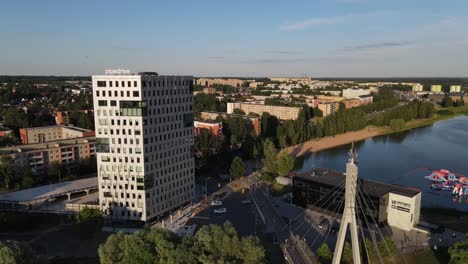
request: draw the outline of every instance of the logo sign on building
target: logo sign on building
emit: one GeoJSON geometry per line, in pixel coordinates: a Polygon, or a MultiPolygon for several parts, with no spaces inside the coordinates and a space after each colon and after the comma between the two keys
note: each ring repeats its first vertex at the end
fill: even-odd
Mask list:
{"type": "Polygon", "coordinates": [[[106,75],[127,75],[131,74],[131,71],[128,69],[106,69],[105,72],[106,75]]]}

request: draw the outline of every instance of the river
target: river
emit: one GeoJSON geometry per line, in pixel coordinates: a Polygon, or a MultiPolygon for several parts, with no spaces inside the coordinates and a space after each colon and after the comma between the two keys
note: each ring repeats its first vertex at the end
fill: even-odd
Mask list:
{"type": "MultiPolygon", "coordinates": [[[[449,191],[436,191],[429,188],[430,182],[423,177],[430,174],[430,170],[423,170],[417,168],[447,169],[453,172],[468,176],[468,116],[459,116],[454,118],[437,122],[432,125],[389,135],[370,138],[355,144],[359,157],[359,177],[389,183],[418,188],[422,191],[422,207],[445,207],[459,210],[468,211],[468,199],[453,200],[449,191]]],[[[295,172],[300,173],[316,167],[327,168],[344,172],[347,159],[347,150],[351,146],[347,145],[305,155],[303,162],[295,172]]]]}

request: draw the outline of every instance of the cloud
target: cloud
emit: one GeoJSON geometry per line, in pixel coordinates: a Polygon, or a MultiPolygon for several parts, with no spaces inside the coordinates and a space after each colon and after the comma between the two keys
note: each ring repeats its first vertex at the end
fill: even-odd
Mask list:
{"type": "Polygon", "coordinates": [[[399,47],[406,46],[411,44],[411,42],[382,42],[378,43],[374,43],[361,45],[358,45],[346,48],[349,50],[360,50],[377,49],[384,48],[399,47]]]}
{"type": "Polygon", "coordinates": [[[309,58],[293,58],[287,59],[269,58],[265,58],[246,60],[242,61],[242,63],[249,64],[281,64],[290,63],[311,62],[347,62],[356,61],[357,59],[358,58],[346,57],[311,57],[309,58]]]}
{"type": "Polygon", "coordinates": [[[277,54],[288,55],[298,54],[302,54],[302,52],[295,51],[281,50],[271,50],[273,51],[269,51],[269,53],[277,54]]]}
{"type": "Polygon", "coordinates": [[[280,27],[280,30],[290,31],[293,30],[299,30],[304,29],[311,26],[316,26],[320,25],[333,24],[343,21],[346,17],[347,16],[336,16],[334,17],[330,17],[314,18],[290,23],[286,23],[286,24],[280,27]]]}
{"type": "Polygon", "coordinates": [[[440,20],[439,23],[441,25],[449,26],[453,26],[463,24],[464,21],[465,20],[459,17],[452,16],[448,16],[440,20]]]}

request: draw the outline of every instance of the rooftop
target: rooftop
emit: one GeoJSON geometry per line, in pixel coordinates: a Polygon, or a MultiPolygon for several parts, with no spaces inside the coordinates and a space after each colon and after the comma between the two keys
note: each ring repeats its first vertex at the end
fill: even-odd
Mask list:
{"type": "Polygon", "coordinates": [[[90,142],[95,142],[96,138],[93,136],[89,136],[91,137],[84,137],[61,140],[51,141],[42,143],[38,143],[22,145],[7,147],[0,148],[0,155],[11,154],[17,152],[23,152],[37,150],[46,149],[56,147],[56,143],[62,146],[67,145],[73,145],[85,143],[90,142]]]}
{"type": "Polygon", "coordinates": [[[96,176],[91,178],[82,179],[80,180],[70,181],[53,184],[36,187],[18,191],[0,194],[0,201],[24,201],[24,202],[51,197],[72,192],[79,190],[96,188],[98,185],[98,181],[96,176]]]}
{"type": "MultiPolygon", "coordinates": [[[[413,197],[422,191],[418,190],[420,189],[406,187],[395,185],[383,183],[366,179],[358,178],[359,181],[368,194],[375,197],[380,197],[390,192],[393,193],[409,197],[413,197]]],[[[316,169],[294,176],[293,180],[311,181],[323,184],[330,186],[335,186],[340,184],[345,181],[345,173],[335,171],[321,168],[316,168],[316,169]]]]}

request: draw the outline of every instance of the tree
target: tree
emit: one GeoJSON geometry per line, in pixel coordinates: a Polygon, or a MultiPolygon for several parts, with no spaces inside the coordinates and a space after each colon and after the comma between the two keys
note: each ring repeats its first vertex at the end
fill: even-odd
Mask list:
{"type": "Polygon", "coordinates": [[[278,125],[278,119],[274,116],[273,116],[266,112],[265,111],[262,115],[261,120],[261,135],[263,139],[271,138],[274,139],[276,138],[276,129],[278,125]]]}
{"type": "Polygon", "coordinates": [[[330,260],[332,259],[332,255],[328,246],[326,243],[323,243],[317,250],[317,255],[321,258],[325,260],[330,260]]]}
{"type": "Polygon", "coordinates": [[[82,208],[75,217],[75,221],[77,225],[77,230],[80,237],[85,238],[89,238],[95,233],[100,230],[102,223],[102,212],[98,209],[91,208],[87,207],[82,208]]]}
{"type": "Polygon", "coordinates": [[[26,264],[33,263],[33,253],[30,247],[23,243],[17,241],[9,240],[4,241],[0,241],[0,263],[7,264],[26,264]]]}
{"type": "Polygon", "coordinates": [[[275,174],[277,173],[277,162],[276,164],[277,151],[273,142],[271,139],[267,139],[264,143],[263,149],[264,157],[265,157],[264,162],[264,169],[265,171],[270,173],[275,174]]]}
{"type": "Polygon", "coordinates": [[[101,244],[98,249],[98,253],[100,260],[100,264],[114,264],[121,263],[124,255],[123,244],[124,237],[123,233],[119,232],[108,237],[104,244],[101,244]]]}
{"type": "Polygon", "coordinates": [[[453,101],[451,97],[449,96],[444,96],[444,98],[442,100],[441,105],[444,107],[449,107],[453,106],[453,101]]]}
{"type": "Polygon", "coordinates": [[[399,118],[397,119],[392,119],[390,122],[390,128],[396,131],[398,131],[404,129],[405,125],[405,121],[403,119],[399,118]]]}
{"type": "Polygon", "coordinates": [[[124,234],[120,233],[109,236],[104,244],[100,245],[98,251],[101,264],[148,263],[162,264],[169,263],[181,264],[216,263],[245,263],[250,264],[265,263],[265,251],[256,237],[240,237],[232,225],[226,223],[222,226],[216,225],[206,225],[199,229],[195,235],[181,238],[168,230],[153,228],[131,234],[124,234]]]}
{"type": "Polygon", "coordinates": [[[236,108],[233,110],[233,114],[242,115],[246,115],[246,114],[243,110],[236,108]]]}
{"type": "Polygon", "coordinates": [[[278,174],[281,176],[285,176],[289,174],[290,172],[294,167],[294,161],[291,157],[286,151],[282,151],[278,156],[277,163],[278,164],[277,167],[278,174]]]}
{"type": "Polygon", "coordinates": [[[342,255],[342,261],[345,263],[349,264],[353,263],[353,255],[352,248],[349,242],[347,241],[345,241],[345,242],[342,255]]]}
{"type": "Polygon", "coordinates": [[[277,133],[278,142],[281,148],[285,148],[289,146],[288,141],[288,136],[285,128],[283,127],[285,126],[279,126],[278,125],[276,135],[277,133]]]}
{"type": "Polygon", "coordinates": [[[34,175],[32,172],[32,171],[29,166],[25,166],[21,169],[22,173],[21,186],[23,189],[33,187],[34,183],[34,175]]]}
{"type": "Polygon", "coordinates": [[[0,157],[0,175],[1,179],[0,183],[2,187],[8,190],[13,187],[13,183],[15,176],[14,162],[10,155],[4,155],[0,157]]]}
{"type": "Polygon", "coordinates": [[[240,179],[245,173],[245,166],[242,160],[239,156],[236,156],[232,161],[230,170],[230,174],[231,178],[236,179],[240,179]]]}
{"type": "Polygon", "coordinates": [[[377,243],[378,249],[380,253],[382,256],[386,256],[395,255],[396,253],[396,247],[393,241],[389,236],[385,236],[383,239],[378,241],[377,243]]]}
{"type": "Polygon", "coordinates": [[[466,233],[465,236],[464,240],[454,243],[448,250],[448,252],[450,256],[450,264],[457,264],[468,263],[468,233],[466,233]]]}

